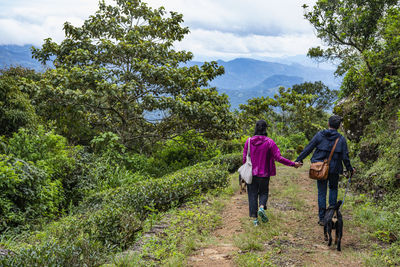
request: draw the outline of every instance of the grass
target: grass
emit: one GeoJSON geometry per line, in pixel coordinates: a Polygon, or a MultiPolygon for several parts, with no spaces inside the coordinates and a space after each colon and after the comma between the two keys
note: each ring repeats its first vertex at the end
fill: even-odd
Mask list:
{"type": "MultiPolygon", "coordinates": [[[[237,266],[319,266],[331,262],[339,266],[349,264],[354,266],[375,258],[370,255],[370,246],[361,241],[365,246],[358,243],[359,239],[358,235],[368,232],[366,227],[356,226],[352,219],[345,220],[346,231],[351,233],[352,237],[348,235],[344,237],[347,245],[340,254],[343,258],[335,256],[337,252],[334,248],[328,248],[322,237],[322,227],[316,226],[317,212],[315,206],[317,199],[317,193],[316,186],[304,186],[304,179],[308,179],[304,173],[307,166],[297,170],[278,165],[277,176],[272,178],[270,184],[270,194],[267,214],[270,220],[267,224],[262,224],[258,227],[252,227],[251,222],[247,220],[242,221],[244,232],[235,238],[236,245],[242,250],[233,257],[237,266]],[[321,231],[320,237],[316,235],[315,231],[321,231]]],[[[345,211],[346,215],[352,217],[353,207],[348,202],[345,211]]],[[[343,197],[344,187],[339,196],[343,197]]],[[[375,266],[383,266],[376,263],[375,266]]]]}
{"type": "Polygon", "coordinates": [[[212,242],[212,231],[221,224],[221,213],[226,203],[234,192],[238,190],[237,179],[237,174],[231,176],[231,185],[224,189],[214,190],[205,195],[194,198],[183,206],[147,219],[139,246],[136,250],[132,249],[116,255],[111,263],[103,266],[116,266],[120,267],[141,266],[185,266],[188,256],[195,250],[212,242]],[[164,227],[159,231],[153,231],[159,225],[164,227]]]}
{"type": "MultiPolygon", "coordinates": [[[[392,251],[382,250],[382,243],[376,235],[376,228],[379,224],[379,218],[370,203],[359,204],[363,196],[355,196],[350,193],[347,197],[343,212],[345,216],[345,231],[343,251],[339,255],[334,248],[328,248],[322,238],[322,229],[316,225],[317,210],[311,200],[316,201],[317,187],[304,187],[304,168],[297,170],[290,168],[278,166],[278,176],[272,178],[270,182],[270,195],[267,213],[270,221],[265,224],[261,223],[258,227],[254,227],[251,219],[247,217],[240,219],[243,231],[234,237],[234,245],[240,249],[233,256],[234,264],[238,266],[320,266],[328,263],[340,266],[346,265],[357,266],[361,265],[372,266],[394,266],[396,262],[392,255],[397,255],[398,247],[394,246],[392,251]],[[372,227],[359,222],[358,218],[371,222],[372,227]],[[321,235],[316,235],[314,231],[321,231],[321,235]]],[[[164,224],[168,226],[160,233],[142,238],[142,250],[136,252],[128,251],[116,256],[113,263],[107,266],[186,266],[188,256],[200,248],[206,247],[214,242],[213,230],[221,224],[221,212],[232,195],[238,189],[236,173],[231,176],[231,186],[223,190],[212,191],[205,196],[197,197],[185,206],[163,214],[148,221],[147,231],[151,230],[151,225],[164,224]]],[[[339,194],[339,199],[344,195],[344,185],[339,194]]]]}

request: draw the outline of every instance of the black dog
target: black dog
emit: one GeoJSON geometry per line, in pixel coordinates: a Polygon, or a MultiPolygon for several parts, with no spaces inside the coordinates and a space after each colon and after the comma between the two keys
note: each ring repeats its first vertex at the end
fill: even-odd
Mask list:
{"type": "Polygon", "coordinates": [[[239,175],[239,182],[240,190],[240,194],[244,193],[242,192],[246,193],[246,186],[247,186],[246,182],[242,179],[240,173],[239,175]]]}
{"type": "Polygon", "coordinates": [[[342,203],[342,201],[338,201],[336,205],[334,206],[329,206],[325,213],[324,220],[324,233],[325,241],[328,241],[328,246],[331,246],[332,242],[332,234],[331,236],[332,229],[336,229],[335,238],[335,244],[337,244],[337,250],[341,252],[341,240],[343,233],[343,221],[341,213],[339,209],[342,203]]]}

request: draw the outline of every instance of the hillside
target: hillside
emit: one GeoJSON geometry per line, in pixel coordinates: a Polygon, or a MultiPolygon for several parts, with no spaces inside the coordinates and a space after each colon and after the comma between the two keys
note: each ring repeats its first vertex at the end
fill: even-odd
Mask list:
{"type": "Polygon", "coordinates": [[[0,68],[2,69],[6,67],[15,66],[21,66],[39,71],[43,70],[42,64],[36,60],[32,58],[31,53],[31,45],[18,46],[16,45],[0,45],[0,68]]]}
{"type": "Polygon", "coordinates": [[[263,61],[244,58],[239,58],[227,62],[219,60],[217,62],[225,68],[225,75],[217,78],[211,84],[219,88],[230,89],[230,90],[251,88],[256,86],[263,82],[267,78],[273,75],[280,75],[297,76],[301,77],[306,81],[322,81],[327,85],[333,87],[337,87],[338,81],[334,79],[333,71],[323,69],[307,67],[299,64],[286,64],[263,61]]]}
{"type": "Polygon", "coordinates": [[[223,89],[219,89],[219,91],[228,95],[229,96],[232,107],[237,109],[240,104],[245,104],[247,99],[263,96],[273,97],[278,91],[279,87],[283,86],[284,87],[290,87],[296,84],[301,84],[304,80],[302,77],[296,76],[276,75],[272,75],[257,85],[253,87],[246,89],[239,89],[233,90],[223,89]]]}
{"type": "MultiPolygon", "coordinates": [[[[296,84],[308,81],[308,82],[321,81],[332,89],[338,89],[340,85],[341,79],[334,76],[334,71],[315,67],[307,67],[296,63],[288,64],[277,63],[245,58],[240,58],[228,61],[217,60],[218,64],[224,66],[225,70],[225,74],[212,81],[211,85],[217,87],[219,91],[227,94],[231,100],[232,109],[237,109],[240,104],[245,104],[248,99],[255,97],[267,96],[272,97],[280,86],[289,87],[296,84]]],[[[188,64],[189,66],[194,65],[200,65],[203,63],[193,61],[188,64]]]]}
{"type": "MultiPolygon", "coordinates": [[[[240,104],[244,104],[249,99],[254,97],[267,96],[271,97],[276,93],[276,89],[280,86],[288,87],[306,81],[321,81],[333,89],[338,89],[340,83],[340,79],[335,78],[332,70],[306,66],[296,63],[287,63],[287,64],[257,60],[246,58],[239,58],[229,61],[217,60],[218,64],[224,66],[225,70],[225,74],[212,81],[211,85],[217,87],[219,91],[228,95],[231,101],[232,109],[238,108],[240,104]]],[[[0,48],[0,68],[19,65],[25,67],[34,69],[38,71],[42,71],[43,67],[39,62],[31,57],[30,45],[21,46],[11,45],[2,45],[0,48]]],[[[201,65],[202,62],[192,61],[187,64],[188,66],[201,65]]]]}

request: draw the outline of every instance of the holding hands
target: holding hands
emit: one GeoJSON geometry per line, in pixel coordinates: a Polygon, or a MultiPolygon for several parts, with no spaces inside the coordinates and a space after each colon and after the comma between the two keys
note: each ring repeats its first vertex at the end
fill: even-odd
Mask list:
{"type": "Polygon", "coordinates": [[[297,168],[304,166],[303,165],[303,163],[301,162],[295,162],[295,163],[294,167],[297,168]]]}

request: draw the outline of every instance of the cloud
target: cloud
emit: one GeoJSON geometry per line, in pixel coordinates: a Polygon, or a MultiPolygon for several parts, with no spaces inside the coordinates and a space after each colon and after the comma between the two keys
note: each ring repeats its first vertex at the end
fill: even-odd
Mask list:
{"type": "MultiPolygon", "coordinates": [[[[153,7],[165,6],[167,11],[175,11],[184,14],[184,25],[189,27],[191,31],[182,42],[176,44],[176,48],[191,51],[195,54],[195,59],[207,60],[212,59],[231,59],[237,57],[263,58],[263,57],[305,54],[309,47],[319,44],[311,26],[303,17],[303,11],[301,6],[305,3],[311,6],[316,0],[254,0],[250,1],[236,0],[145,0],[153,7]]],[[[79,27],[85,19],[97,10],[98,0],[38,0],[34,1],[22,0],[0,1],[0,44],[29,44],[40,45],[44,39],[50,37],[59,42],[64,38],[62,29],[64,21],[68,21],[79,27]]]]}
{"type": "Polygon", "coordinates": [[[97,0],[75,0],[61,1],[39,0],[34,1],[18,0],[0,4],[0,44],[16,44],[21,45],[28,44],[41,45],[44,39],[50,37],[57,41],[60,41],[65,37],[62,30],[64,22],[68,21],[76,25],[81,25],[85,18],[96,11],[97,7],[97,0]]]}
{"type": "Polygon", "coordinates": [[[250,1],[236,0],[204,0],[200,1],[172,0],[165,1],[159,0],[149,0],[148,2],[154,7],[164,5],[167,10],[173,10],[184,14],[185,24],[194,29],[215,30],[232,33],[240,35],[271,35],[276,36],[286,34],[308,33],[311,29],[310,25],[303,17],[303,10],[301,6],[305,3],[311,5],[316,2],[313,0],[254,0],[250,1]]]}
{"type": "Polygon", "coordinates": [[[242,57],[261,59],[271,57],[276,57],[291,56],[303,54],[312,46],[318,42],[317,38],[312,34],[272,36],[254,35],[249,35],[244,37],[229,33],[225,33],[217,31],[197,30],[193,30],[190,35],[181,42],[176,44],[177,49],[186,49],[190,47],[195,56],[195,60],[207,60],[208,58],[228,60],[235,58],[242,57]]]}

